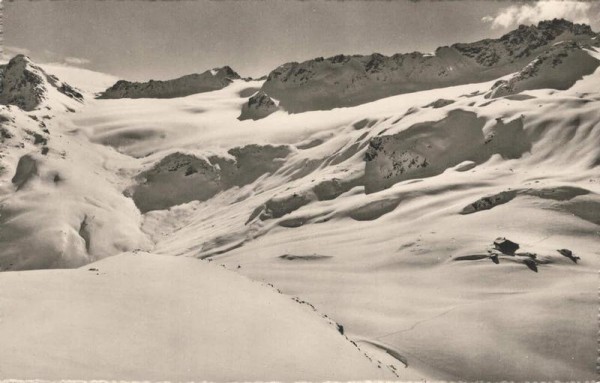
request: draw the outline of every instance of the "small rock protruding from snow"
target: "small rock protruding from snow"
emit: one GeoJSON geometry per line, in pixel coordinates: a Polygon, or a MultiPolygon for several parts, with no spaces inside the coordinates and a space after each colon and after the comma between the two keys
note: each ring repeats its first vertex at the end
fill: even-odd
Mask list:
{"type": "Polygon", "coordinates": [[[441,99],[437,99],[437,100],[425,106],[426,107],[431,107],[435,109],[441,108],[454,103],[455,101],[456,100],[441,99]]]}
{"type": "Polygon", "coordinates": [[[28,182],[38,174],[38,161],[30,155],[23,155],[19,160],[16,170],[15,174],[12,179],[11,182],[15,185],[17,190],[19,190],[25,186],[28,182]]]}
{"type": "Polygon", "coordinates": [[[466,215],[482,211],[491,209],[495,207],[509,202],[517,196],[517,192],[513,190],[509,190],[498,193],[494,195],[483,197],[463,208],[460,214],[466,215]]]}
{"type": "Polygon", "coordinates": [[[498,250],[504,254],[507,255],[514,255],[516,251],[517,250],[518,250],[520,246],[516,243],[510,240],[503,237],[500,237],[495,240],[493,244],[496,250],[498,250]]]}
{"type": "Polygon", "coordinates": [[[240,120],[245,120],[249,119],[256,120],[264,118],[273,113],[279,110],[277,103],[263,91],[258,91],[256,94],[249,98],[247,103],[243,105],[241,115],[237,118],[240,120]]]}
{"type": "Polygon", "coordinates": [[[575,263],[577,263],[581,258],[577,256],[575,256],[571,250],[567,249],[558,249],[557,252],[564,256],[568,258],[575,263]]]}

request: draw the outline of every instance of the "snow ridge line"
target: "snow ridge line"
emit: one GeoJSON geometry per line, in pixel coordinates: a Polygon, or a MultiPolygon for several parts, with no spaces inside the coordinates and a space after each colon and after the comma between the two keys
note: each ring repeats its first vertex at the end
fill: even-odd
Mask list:
{"type": "MultiPolygon", "coordinates": [[[[344,332],[344,327],[326,314],[321,312],[312,304],[296,296],[292,296],[284,293],[278,288],[275,287],[272,283],[257,281],[239,273],[236,273],[252,282],[257,283],[265,287],[269,287],[274,292],[288,297],[298,304],[308,306],[309,310],[310,310],[318,315],[332,326],[334,326],[341,335],[349,342],[372,363],[376,365],[380,368],[384,366],[393,374],[397,377],[399,376],[394,367],[389,365],[385,365],[380,361],[362,350],[355,341],[349,338],[344,332]]],[[[237,269],[229,269],[226,265],[222,263],[218,265],[231,273],[242,267],[238,265],[237,269]]],[[[205,259],[203,258],[199,258],[200,261],[204,261],[210,263],[214,262],[212,258],[205,259]]],[[[397,360],[401,361],[407,367],[407,363],[399,359],[397,360]]],[[[3,383],[0,379],[0,383],[3,383]]]]}

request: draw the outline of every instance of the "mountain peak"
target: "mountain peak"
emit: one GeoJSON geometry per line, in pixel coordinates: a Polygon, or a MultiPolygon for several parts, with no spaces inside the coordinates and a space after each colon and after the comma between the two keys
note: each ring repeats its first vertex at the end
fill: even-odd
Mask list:
{"type": "Polygon", "coordinates": [[[27,56],[23,54],[19,54],[15,56],[9,61],[8,65],[28,64],[32,64],[32,60],[27,56]]]}
{"type": "Polygon", "coordinates": [[[537,25],[521,25],[516,29],[507,33],[500,38],[500,41],[506,42],[507,41],[518,44],[523,43],[529,44],[537,42],[546,43],[558,37],[564,33],[569,33],[575,36],[593,36],[594,33],[589,25],[585,24],[577,24],[562,18],[556,19],[540,21],[537,25]]]}
{"type": "Polygon", "coordinates": [[[11,59],[3,69],[1,79],[0,104],[6,104],[15,105],[24,110],[33,110],[46,98],[47,86],[46,88],[45,74],[42,69],[34,65],[30,59],[24,55],[17,55],[11,59]]]}
{"type": "Polygon", "coordinates": [[[214,68],[213,70],[216,76],[219,76],[231,79],[239,79],[241,78],[239,74],[232,69],[231,67],[227,65],[219,68],[214,68]]]}
{"type": "Polygon", "coordinates": [[[47,98],[48,89],[52,87],[64,95],[80,102],[83,100],[83,95],[68,84],[59,80],[56,76],[47,74],[42,68],[34,64],[32,60],[27,56],[20,54],[13,57],[3,69],[0,78],[0,104],[10,105],[14,105],[28,111],[36,108],[47,98]]]}
{"type": "Polygon", "coordinates": [[[539,22],[537,26],[538,29],[550,29],[568,31],[572,32],[577,35],[582,34],[594,34],[590,26],[586,24],[582,23],[580,24],[572,22],[563,18],[555,18],[551,20],[544,20],[539,22]]]}

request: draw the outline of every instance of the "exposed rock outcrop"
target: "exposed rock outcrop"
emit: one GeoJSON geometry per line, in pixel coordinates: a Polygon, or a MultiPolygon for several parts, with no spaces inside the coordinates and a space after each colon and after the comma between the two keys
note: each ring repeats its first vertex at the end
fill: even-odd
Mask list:
{"type": "Polygon", "coordinates": [[[538,56],[520,71],[507,80],[501,80],[495,83],[491,90],[485,98],[493,98],[516,94],[528,90],[548,88],[562,90],[570,88],[573,84],[584,76],[593,73],[600,64],[600,60],[593,57],[584,51],[584,47],[575,41],[558,43],[538,56]]]}
{"type": "Polygon", "coordinates": [[[577,263],[581,258],[577,256],[575,256],[571,250],[567,249],[558,249],[557,252],[571,260],[572,262],[577,263]]]}
{"type": "Polygon", "coordinates": [[[451,104],[455,102],[455,100],[439,99],[425,106],[427,107],[431,107],[435,109],[441,108],[451,104]]]}
{"type": "Polygon", "coordinates": [[[191,74],[175,79],[163,81],[159,81],[151,80],[147,82],[132,82],[121,80],[116,83],[101,94],[98,98],[105,99],[133,98],[171,98],[187,96],[193,94],[200,93],[222,89],[231,83],[234,79],[238,79],[241,77],[228,66],[206,71],[200,74],[191,74]]]}
{"type": "Polygon", "coordinates": [[[83,101],[83,95],[68,84],[59,80],[56,76],[47,74],[43,69],[33,63],[27,56],[21,55],[17,55],[10,60],[7,65],[1,67],[0,84],[0,104],[10,105],[14,105],[26,111],[30,111],[37,108],[43,102],[48,98],[47,94],[50,87],[54,87],[57,91],[70,98],[79,101],[83,101]]]}
{"type": "Polygon", "coordinates": [[[505,204],[513,199],[517,196],[517,191],[504,191],[497,194],[491,196],[483,197],[467,206],[461,211],[461,214],[469,214],[485,210],[491,209],[499,205],[505,204]]]}
{"type": "Polygon", "coordinates": [[[274,172],[282,166],[282,160],[291,152],[287,146],[269,146],[249,145],[244,147],[231,149],[228,153],[236,159],[217,156],[202,158],[178,152],[166,156],[150,169],[141,173],[136,177],[139,183],[129,191],[136,205],[142,212],[165,209],[172,206],[196,200],[207,200],[219,192],[235,186],[242,186],[253,182],[263,174],[274,172]]]}
{"type": "Polygon", "coordinates": [[[535,197],[543,199],[548,199],[556,201],[568,201],[579,196],[590,194],[590,190],[568,186],[558,186],[560,187],[536,189],[518,189],[508,190],[489,196],[483,197],[463,208],[463,210],[459,213],[465,215],[495,208],[497,206],[508,203],[518,196],[526,196],[535,197]]]}
{"type": "Polygon", "coordinates": [[[249,98],[247,103],[243,105],[242,109],[241,114],[238,118],[240,120],[245,120],[249,119],[256,120],[264,118],[278,110],[278,106],[276,102],[272,99],[263,91],[258,91],[256,94],[249,98]]]}
{"type": "Polygon", "coordinates": [[[38,175],[38,162],[35,158],[30,155],[23,155],[19,160],[16,170],[15,174],[12,179],[11,182],[15,185],[18,190],[22,189],[28,182],[38,175]]]}
{"type": "Polygon", "coordinates": [[[292,212],[297,210],[311,202],[310,196],[294,193],[293,194],[281,197],[271,198],[263,205],[256,208],[251,215],[246,223],[247,224],[254,220],[257,217],[263,221],[282,217],[292,212]]]}
{"type": "Polygon", "coordinates": [[[503,237],[498,237],[493,243],[495,249],[506,255],[514,255],[516,251],[517,250],[518,250],[520,246],[516,243],[510,240],[503,237]]]}
{"type": "Polygon", "coordinates": [[[531,149],[531,142],[524,134],[522,121],[518,119],[506,124],[500,121],[493,127],[488,135],[484,135],[482,129],[486,120],[477,117],[475,113],[458,110],[452,110],[445,119],[439,121],[418,123],[399,133],[392,135],[385,135],[373,137],[365,154],[365,168],[364,183],[366,192],[370,193],[385,189],[402,180],[435,176],[450,168],[468,160],[478,164],[485,162],[494,154],[499,154],[506,158],[517,158],[531,149]]]}

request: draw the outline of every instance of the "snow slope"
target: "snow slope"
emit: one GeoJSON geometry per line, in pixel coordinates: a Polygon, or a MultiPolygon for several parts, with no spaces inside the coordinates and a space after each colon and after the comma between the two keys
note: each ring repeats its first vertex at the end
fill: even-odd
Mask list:
{"type": "Polygon", "coordinates": [[[0,334],[3,346],[0,350],[0,378],[57,380],[66,379],[206,381],[234,381],[242,378],[249,381],[312,381],[366,379],[391,379],[396,377],[386,368],[378,368],[363,353],[337,332],[335,326],[306,307],[266,286],[250,281],[216,265],[187,258],[166,257],[144,253],[124,253],[76,270],[49,270],[0,274],[0,334]]]}
{"type": "MultiPolygon", "coordinates": [[[[129,159],[106,148],[99,147],[91,150],[87,138],[76,133],[69,122],[72,115],[84,105],[79,99],[72,99],[58,90],[45,79],[53,76],[37,66],[32,66],[41,82],[35,92],[39,97],[37,106],[29,112],[10,105],[0,105],[2,163],[0,167],[0,223],[2,227],[0,234],[0,270],[13,270],[70,267],[76,267],[119,252],[141,248],[148,249],[153,245],[140,229],[141,215],[131,200],[123,196],[120,188],[123,181],[111,161],[127,163],[129,159]]],[[[24,95],[28,96],[28,88],[24,87],[24,95]]]]}
{"type": "MultiPolygon", "coordinates": [[[[155,135],[115,145],[121,152],[137,157],[143,172],[169,154],[180,152],[204,158],[215,156],[229,158],[228,150],[253,144],[289,146],[290,153],[279,169],[248,183],[222,190],[204,202],[192,202],[146,213],[143,227],[155,244],[154,253],[215,258],[254,279],[268,281],[288,294],[299,296],[343,324],[352,339],[378,343],[408,361],[409,367],[432,379],[501,380],[590,380],[595,374],[596,271],[598,267],[598,229],[600,209],[598,164],[600,75],[597,71],[566,91],[541,89],[492,100],[484,98],[494,82],[446,88],[397,96],[350,108],[289,115],[281,110],[260,121],[236,120],[244,100],[238,95],[249,84],[238,82],[220,91],[160,103],[150,100],[130,102],[103,101],[79,114],[74,121],[94,142],[121,133],[155,129],[155,135]],[[487,248],[501,235],[520,243],[523,252],[537,253],[536,272],[529,270],[527,256],[501,256],[497,265],[490,260],[487,248]],[[407,159],[427,157],[429,173],[393,173],[404,157],[388,156],[396,150],[409,150],[407,159]],[[460,212],[478,200],[514,189],[514,199],[487,210],[465,215],[460,212]],[[377,153],[385,160],[372,170],[364,155],[385,138],[391,146],[377,153]],[[555,251],[567,247],[582,258],[577,265],[555,251]],[[422,147],[403,147],[406,138],[422,141],[422,147]]],[[[183,173],[168,179],[173,191],[181,189],[196,176],[183,173]]]]}
{"type": "MultiPolygon", "coordinates": [[[[511,73],[491,81],[404,94],[351,107],[292,114],[279,110],[260,120],[238,120],[244,104],[263,82],[235,80],[223,89],[179,98],[100,100],[89,97],[72,112],[57,103],[47,121],[44,109],[27,113],[10,106],[2,109],[8,133],[2,148],[1,226],[22,234],[1,236],[3,269],[74,267],[139,247],[161,256],[180,256],[161,266],[176,274],[193,265],[185,257],[213,260],[254,280],[272,284],[286,295],[296,296],[343,326],[345,335],[405,379],[549,381],[591,381],[596,376],[597,272],[599,266],[600,184],[600,71],[564,66],[571,84],[563,87],[544,74],[553,66],[541,65],[533,83],[519,83],[523,76],[511,73]],[[497,237],[505,237],[521,245],[516,255],[501,253],[491,245],[497,237]],[[499,80],[518,85],[505,95],[489,95],[499,80]],[[570,249],[580,260],[566,257],[556,250],[570,249]],[[54,182],[55,174],[67,174],[66,183],[54,182]],[[59,242],[48,230],[66,233],[59,242]],[[36,132],[48,141],[36,144],[36,132]],[[47,134],[38,122],[46,121],[47,134]]],[[[90,272],[80,269],[71,271],[7,272],[11,293],[29,289],[32,283],[16,281],[45,273],[80,280],[85,294],[90,272]]],[[[100,262],[131,273],[134,256],[116,256],[100,262]]],[[[592,47],[580,51],[595,63],[600,56],[592,47]]],[[[241,369],[235,379],[251,379],[241,369]]],[[[46,289],[48,295],[60,292],[59,286],[46,289]]],[[[117,368],[114,377],[128,374],[117,368]]],[[[101,293],[98,299],[113,304],[101,293]]]]}
{"type": "Polygon", "coordinates": [[[47,63],[39,65],[48,73],[51,73],[69,84],[92,95],[103,91],[119,80],[114,76],[85,69],[66,65],[47,63]]]}

